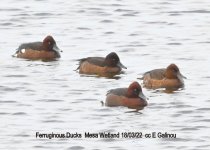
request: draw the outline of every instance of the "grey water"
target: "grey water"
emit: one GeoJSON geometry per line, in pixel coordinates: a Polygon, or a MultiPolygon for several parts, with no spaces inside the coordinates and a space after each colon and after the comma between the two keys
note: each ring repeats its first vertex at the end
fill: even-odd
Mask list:
{"type": "Polygon", "coordinates": [[[0,149],[48,149],[52,150],[63,149],[70,150],[93,149],[97,150],[106,149],[126,150],[133,149],[157,149],[210,150],[210,130],[210,81],[210,51],[210,36],[209,32],[210,16],[210,1],[206,0],[199,1],[195,0],[152,0],[148,1],[134,0],[111,0],[107,1],[79,0],[33,0],[29,1],[23,0],[1,0],[0,5],[0,84],[0,149]],[[107,90],[115,88],[126,87],[133,81],[143,82],[137,79],[142,73],[152,69],[166,67],[171,63],[175,63],[179,66],[181,73],[187,77],[184,88],[168,94],[162,90],[150,90],[143,88],[143,92],[148,98],[148,106],[138,112],[132,110],[125,107],[110,107],[102,106],[101,101],[105,100],[107,90]],[[92,56],[99,56],[104,57],[113,50],[118,54],[122,62],[128,69],[115,78],[109,78],[81,75],[74,71],[78,65],[77,59],[92,56]],[[19,45],[26,42],[41,41],[48,35],[52,35],[55,39],[59,48],[63,50],[61,57],[58,61],[47,62],[37,61],[30,61],[11,57],[19,45]],[[120,133],[127,132],[140,132],[144,134],[155,132],[176,134],[176,138],[119,138],[113,139],[93,138],[45,139],[36,137],[36,132],[43,133],[80,133],[84,135],[85,132],[95,133],[104,132],[120,133]]]}

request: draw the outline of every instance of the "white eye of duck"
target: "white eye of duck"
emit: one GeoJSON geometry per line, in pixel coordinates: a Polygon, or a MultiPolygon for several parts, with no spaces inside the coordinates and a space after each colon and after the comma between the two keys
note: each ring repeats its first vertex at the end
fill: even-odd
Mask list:
{"type": "Polygon", "coordinates": [[[139,89],[134,89],[135,92],[139,91],[137,90],[139,89]]]}
{"type": "Polygon", "coordinates": [[[48,42],[48,45],[51,45],[51,42],[48,42]]]}

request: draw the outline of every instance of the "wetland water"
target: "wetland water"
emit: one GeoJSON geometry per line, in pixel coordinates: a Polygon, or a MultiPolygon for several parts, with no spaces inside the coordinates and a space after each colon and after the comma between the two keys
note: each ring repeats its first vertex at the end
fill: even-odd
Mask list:
{"type": "Polygon", "coordinates": [[[114,149],[118,150],[141,149],[157,149],[210,150],[210,143],[210,119],[209,115],[210,109],[210,68],[210,49],[210,36],[209,32],[210,16],[210,1],[205,0],[201,1],[191,0],[184,1],[178,0],[156,0],[146,1],[132,0],[128,1],[124,0],[97,1],[89,0],[59,0],[55,1],[45,0],[2,0],[0,6],[0,51],[1,55],[0,64],[0,116],[1,120],[0,127],[0,149],[47,149],[51,150],[64,149],[72,150],[91,149],[114,149]],[[148,106],[138,112],[131,112],[132,110],[125,107],[117,107],[113,108],[102,106],[100,102],[105,100],[106,91],[114,88],[127,87],[131,82],[136,80],[141,83],[137,78],[144,72],[156,68],[162,68],[167,66],[171,63],[175,63],[179,66],[181,73],[187,77],[184,88],[171,93],[166,93],[161,90],[150,90],[143,88],[143,92],[149,98],[148,106]],[[75,70],[78,65],[77,59],[92,56],[104,56],[113,51],[117,52],[122,62],[128,69],[116,78],[111,79],[80,75],[75,70]],[[63,50],[60,60],[51,62],[29,61],[10,57],[21,43],[27,42],[40,41],[48,34],[53,36],[57,42],[58,47],[63,50]],[[46,133],[71,133],[75,138],[61,139],[36,138],[37,131],[41,134],[46,133]],[[122,138],[84,138],[86,132],[93,134],[108,132],[118,135],[122,138]],[[144,138],[131,139],[123,138],[129,132],[136,132],[144,138]],[[145,134],[154,132],[156,138],[145,138],[145,134]],[[176,138],[162,138],[170,136],[167,134],[176,134],[176,138]],[[81,133],[83,138],[77,138],[81,133]]]}

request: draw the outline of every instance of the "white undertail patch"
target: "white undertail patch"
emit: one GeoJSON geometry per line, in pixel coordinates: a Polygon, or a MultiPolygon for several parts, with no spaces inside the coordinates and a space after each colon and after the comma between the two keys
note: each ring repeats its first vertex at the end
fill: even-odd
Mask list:
{"type": "Polygon", "coordinates": [[[25,53],[26,50],[25,49],[21,49],[21,53],[25,53]]]}

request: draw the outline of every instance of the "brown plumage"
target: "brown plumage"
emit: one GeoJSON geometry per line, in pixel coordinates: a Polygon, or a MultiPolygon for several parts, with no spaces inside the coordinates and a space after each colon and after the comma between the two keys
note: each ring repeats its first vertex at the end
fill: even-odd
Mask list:
{"type": "Polygon", "coordinates": [[[144,74],[142,78],[143,79],[143,83],[146,88],[155,88],[153,89],[160,88],[177,88],[182,87],[184,86],[184,82],[183,78],[185,78],[180,72],[178,67],[174,64],[170,64],[167,68],[157,69],[149,71],[145,73],[144,74]]]}
{"type": "Polygon", "coordinates": [[[121,88],[113,89],[109,91],[108,91],[106,99],[106,105],[111,107],[116,106],[123,106],[131,108],[141,108],[147,106],[147,103],[146,98],[143,93],[142,90],[142,89],[138,82],[134,82],[130,84],[128,88],[121,88]]]}
{"type": "Polygon", "coordinates": [[[116,53],[113,52],[109,54],[104,58],[105,57],[90,57],[84,58],[79,60],[79,67],[77,68],[81,74],[95,74],[101,76],[113,76],[117,74],[119,74],[123,67],[124,68],[126,69],[127,68],[123,65],[122,65],[118,56],[116,53]]]}
{"type": "Polygon", "coordinates": [[[39,60],[37,59],[46,60],[52,60],[58,58],[60,58],[59,48],[57,46],[55,41],[52,36],[48,36],[42,41],[44,42],[39,42],[25,43],[20,45],[16,52],[13,56],[15,57],[28,59],[33,60],[39,60]]]}

